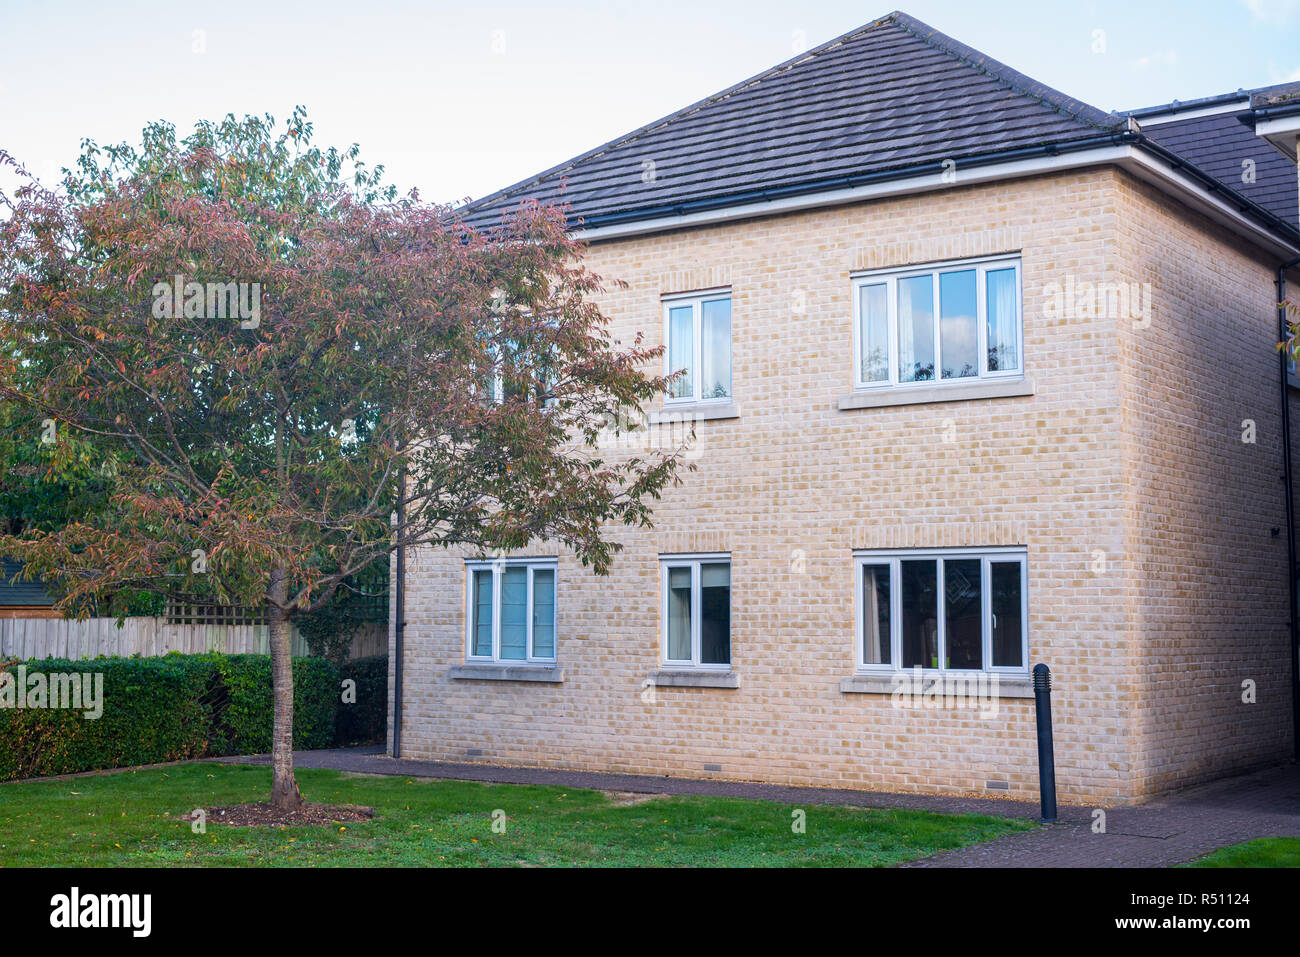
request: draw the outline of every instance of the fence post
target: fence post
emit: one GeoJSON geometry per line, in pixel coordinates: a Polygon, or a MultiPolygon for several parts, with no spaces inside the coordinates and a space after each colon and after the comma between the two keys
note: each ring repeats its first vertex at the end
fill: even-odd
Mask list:
{"type": "Polygon", "coordinates": [[[1041,813],[1041,820],[1046,823],[1057,822],[1057,808],[1051,711],[1051,672],[1046,664],[1040,663],[1033,667],[1033,683],[1035,698],[1041,813]]]}

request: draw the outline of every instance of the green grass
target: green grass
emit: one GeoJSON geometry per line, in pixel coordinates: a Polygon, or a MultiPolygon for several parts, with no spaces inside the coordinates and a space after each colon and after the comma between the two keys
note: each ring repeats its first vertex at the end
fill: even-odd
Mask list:
{"type": "Polygon", "coordinates": [[[376,807],[374,820],[356,824],[293,828],[232,828],[209,821],[206,833],[196,835],[181,817],[194,809],[269,799],[270,769],[260,767],[191,763],[167,767],[54,781],[0,784],[0,866],[884,866],[1037,826],[1026,821],[903,810],[882,810],[807,805],[805,834],[792,833],[794,805],[752,800],[672,796],[625,804],[600,791],[346,774],[327,770],[300,770],[296,776],[308,801],[376,807]],[[492,814],[499,809],[506,815],[505,833],[494,833],[492,814]]]}
{"type": "Polygon", "coordinates": [[[1295,868],[1300,867],[1300,838],[1275,837],[1254,840],[1220,849],[1192,862],[1186,866],[1200,868],[1295,868]]]}

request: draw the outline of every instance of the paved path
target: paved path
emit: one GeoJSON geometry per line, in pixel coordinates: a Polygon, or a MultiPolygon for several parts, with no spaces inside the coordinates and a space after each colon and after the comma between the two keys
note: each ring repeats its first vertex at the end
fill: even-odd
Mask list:
{"type": "Polygon", "coordinates": [[[1261,837],[1285,836],[1300,837],[1300,768],[1292,764],[1187,790],[1139,807],[1106,809],[1106,833],[1092,833],[1091,810],[1083,823],[1073,813],[1060,824],[946,852],[903,865],[913,867],[1162,867],[1186,862],[1216,849],[1261,837]]]}
{"type": "MultiPolygon", "coordinates": [[[[1300,836],[1300,767],[1290,764],[1184,791],[1140,807],[1106,809],[1105,833],[1094,833],[1092,808],[1061,807],[1059,824],[940,854],[903,865],[913,867],[1160,867],[1185,862],[1217,848],[1260,837],[1300,836]]],[[[1038,819],[1038,804],[1006,800],[950,797],[621,774],[391,759],[379,747],[297,752],[294,761],[300,768],[326,768],[361,773],[557,786],[642,793],[685,794],[763,799],[786,803],[920,809],[943,813],[970,813],[1038,819]]],[[[228,763],[268,764],[267,755],[219,759],[228,763]]]]}

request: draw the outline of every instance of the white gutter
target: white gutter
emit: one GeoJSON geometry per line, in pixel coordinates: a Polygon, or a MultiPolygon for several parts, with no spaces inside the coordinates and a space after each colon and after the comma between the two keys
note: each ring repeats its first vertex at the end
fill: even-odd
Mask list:
{"type": "Polygon", "coordinates": [[[953,180],[945,182],[943,174],[935,173],[813,193],[575,231],[575,237],[590,243],[692,227],[711,226],[746,219],[908,195],[915,195],[958,187],[1110,164],[1116,165],[1187,203],[1231,230],[1286,258],[1300,254],[1300,248],[1280,239],[1238,211],[1235,206],[1199,185],[1196,181],[1136,146],[1108,146],[1050,157],[1039,157],[976,167],[963,171],[958,163],[953,180]]]}
{"type": "Polygon", "coordinates": [[[1239,99],[1217,105],[1179,111],[1175,108],[1169,112],[1145,115],[1134,115],[1142,127],[1157,125],[1184,120],[1244,111],[1249,110],[1250,106],[1249,97],[1243,97],[1239,99]]]}
{"type": "Polygon", "coordinates": [[[1129,158],[1119,164],[1124,169],[1165,192],[1170,193],[1229,229],[1284,258],[1292,258],[1300,253],[1300,246],[1279,238],[1241,213],[1236,206],[1222,196],[1208,190],[1186,174],[1169,166],[1166,162],[1140,149],[1133,147],[1129,158]]]}

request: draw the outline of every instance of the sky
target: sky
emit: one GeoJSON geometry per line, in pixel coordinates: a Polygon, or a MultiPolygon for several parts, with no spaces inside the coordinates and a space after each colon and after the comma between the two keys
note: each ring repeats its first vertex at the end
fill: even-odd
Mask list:
{"type": "MultiPolygon", "coordinates": [[[[150,120],[166,119],[182,130],[230,112],[287,116],[296,104],[306,106],[320,145],[360,143],[364,160],[386,165],[389,181],[428,200],[450,202],[481,196],[530,176],[892,11],[890,6],[822,0],[798,3],[744,0],[533,3],[370,2],[225,0],[221,3],[0,0],[5,53],[0,62],[0,146],[47,182],[74,162],[84,137],[102,144],[137,140],[150,120]]],[[[1127,109],[1300,79],[1300,0],[1189,0],[1170,2],[904,0],[906,13],[1046,84],[1103,109],[1127,109]]]]}

